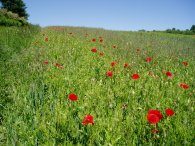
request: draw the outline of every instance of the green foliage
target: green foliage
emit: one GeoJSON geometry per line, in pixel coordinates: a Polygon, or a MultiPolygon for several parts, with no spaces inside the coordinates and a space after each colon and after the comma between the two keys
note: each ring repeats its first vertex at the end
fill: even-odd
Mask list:
{"type": "Polygon", "coordinates": [[[174,29],[176,28],[168,29],[165,31],[166,33],[179,34],[191,35],[195,35],[195,25],[192,25],[191,29],[189,31],[189,29],[182,31],[184,30],[174,29]]]}
{"type": "MultiPolygon", "coordinates": [[[[6,81],[6,93],[12,102],[10,102],[4,106],[3,118],[1,129],[0,145],[65,145],[69,146],[82,145],[96,146],[101,145],[125,145],[129,146],[140,145],[195,145],[194,132],[195,127],[194,100],[194,82],[195,62],[194,58],[195,54],[194,50],[195,42],[193,36],[180,35],[176,35],[154,32],[122,32],[108,31],[100,29],[95,29],[64,27],[48,27],[42,29],[42,31],[36,35],[32,35],[33,39],[29,45],[24,45],[20,53],[8,55],[10,58],[3,62],[7,65],[0,68],[4,70],[4,81],[6,81]],[[151,133],[154,126],[149,124],[146,118],[146,115],[149,109],[158,109],[162,111],[164,118],[157,125],[159,132],[155,135],[151,133]],[[83,118],[85,114],[90,114],[94,116],[94,125],[81,125],[83,118]],[[175,111],[175,115],[171,117],[167,117],[164,112],[164,108],[171,108],[175,111]],[[68,94],[73,92],[78,95],[78,101],[73,102],[68,99],[68,94]],[[161,70],[170,71],[173,73],[173,79],[169,79],[161,70]],[[189,84],[189,89],[181,89],[178,84],[182,82],[189,84]],[[141,77],[136,81],[131,79],[132,73],[139,73],[141,77]],[[105,76],[105,72],[109,70],[113,71],[114,76],[111,78],[105,76]],[[109,64],[118,59],[121,60],[113,67],[109,64]],[[152,57],[152,61],[149,63],[145,61],[145,57],[152,57]],[[95,47],[99,51],[93,54],[90,50],[95,47]],[[186,67],[180,62],[186,61],[190,64],[186,67]],[[122,67],[125,62],[131,65],[127,68],[122,67]],[[56,63],[62,64],[63,68],[55,67],[56,63]],[[98,40],[101,35],[104,41],[101,44],[98,40]],[[97,42],[90,42],[91,38],[96,38],[97,42]],[[99,52],[103,52],[105,56],[99,56],[99,52]],[[154,75],[147,75],[150,70],[154,75]],[[48,64],[42,63],[48,59],[48,64]],[[114,45],[118,46],[115,48],[111,47],[114,45]],[[48,41],[44,40],[48,37],[48,41]],[[136,51],[138,47],[140,51],[136,51]]],[[[4,27],[0,33],[10,38],[2,37],[0,39],[4,46],[11,46],[10,51],[21,44],[26,37],[16,40],[15,34],[20,34],[20,37],[24,35],[26,31],[18,30],[13,31],[4,27]]]]}
{"type": "Polygon", "coordinates": [[[26,9],[25,3],[21,0],[0,0],[0,1],[2,4],[2,8],[7,9],[7,10],[17,14],[20,16],[18,17],[24,17],[26,20],[28,17],[28,15],[25,9],[26,9]]]}
{"type": "Polygon", "coordinates": [[[194,34],[195,32],[195,25],[192,25],[191,29],[189,30],[192,31],[194,34]]]}
{"type": "Polygon", "coordinates": [[[29,25],[25,18],[21,17],[20,17],[16,14],[6,10],[7,9],[0,9],[0,25],[7,26],[20,26],[29,25]]]}

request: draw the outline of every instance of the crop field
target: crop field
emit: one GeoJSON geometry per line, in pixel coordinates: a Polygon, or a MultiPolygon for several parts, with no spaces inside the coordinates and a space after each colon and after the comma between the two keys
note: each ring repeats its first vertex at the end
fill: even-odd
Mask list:
{"type": "Polygon", "coordinates": [[[111,31],[102,29],[88,28],[51,26],[43,28],[25,29],[0,27],[0,82],[1,86],[0,93],[0,145],[17,146],[101,146],[170,146],[191,146],[195,145],[195,55],[195,36],[169,34],[157,32],[141,32],[111,31]]]}

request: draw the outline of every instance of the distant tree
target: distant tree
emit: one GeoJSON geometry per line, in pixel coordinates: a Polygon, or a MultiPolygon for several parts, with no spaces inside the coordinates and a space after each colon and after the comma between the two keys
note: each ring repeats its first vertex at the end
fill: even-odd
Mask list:
{"type": "Polygon", "coordinates": [[[137,31],[141,32],[146,32],[146,30],[144,29],[142,29],[137,31]]]}
{"type": "Polygon", "coordinates": [[[7,10],[17,14],[20,16],[18,17],[25,17],[23,18],[28,19],[28,15],[29,16],[26,11],[26,7],[24,2],[21,0],[0,0],[0,1],[2,4],[2,8],[7,9],[7,10]]]}
{"type": "Polygon", "coordinates": [[[195,25],[192,25],[191,29],[189,30],[192,31],[194,34],[195,32],[195,25]]]}
{"type": "Polygon", "coordinates": [[[174,28],[172,28],[172,31],[176,31],[176,29],[174,28]]]}

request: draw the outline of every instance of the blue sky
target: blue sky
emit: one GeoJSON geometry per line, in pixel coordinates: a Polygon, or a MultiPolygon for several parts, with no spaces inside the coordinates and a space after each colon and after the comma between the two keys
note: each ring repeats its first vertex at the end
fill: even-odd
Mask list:
{"type": "Polygon", "coordinates": [[[115,30],[138,30],[142,29],[149,30],[163,30],[174,27],[182,30],[189,29],[195,22],[195,0],[24,0],[27,7],[27,12],[30,14],[29,21],[34,24],[38,24],[41,26],[59,25],[68,26],[76,26],[95,27],[108,29],[115,30]]]}

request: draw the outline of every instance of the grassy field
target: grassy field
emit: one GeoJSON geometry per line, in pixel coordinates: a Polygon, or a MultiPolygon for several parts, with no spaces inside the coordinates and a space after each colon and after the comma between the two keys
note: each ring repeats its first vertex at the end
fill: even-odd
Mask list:
{"type": "Polygon", "coordinates": [[[133,32],[111,31],[101,29],[87,28],[61,27],[49,27],[43,28],[39,31],[34,29],[33,31],[14,28],[0,28],[1,37],[0,35],[1,51],[6,55],[1,55],[1,101],[0,105],[1,109],[0,145],[13,145],[42,146],[63,145],[72,146],[76,145],[91,146],[102,145],[109,146],[135,146],[133,145],[146,146],[151,145],[178,146],[182,145],[190,146],[195,145],[195,116],[194,112],[195,104],[195,36],[178,35],[150,32],[133,32]],[[164,118],[160,118],[155,114],[148,114],[149,110],[159,110],[164,118]],[[175,114],[167,114],[166,109],[171,109],[175,114]],[[158,120],[155,122],[151,123],[151,120],[158,120]]]}

